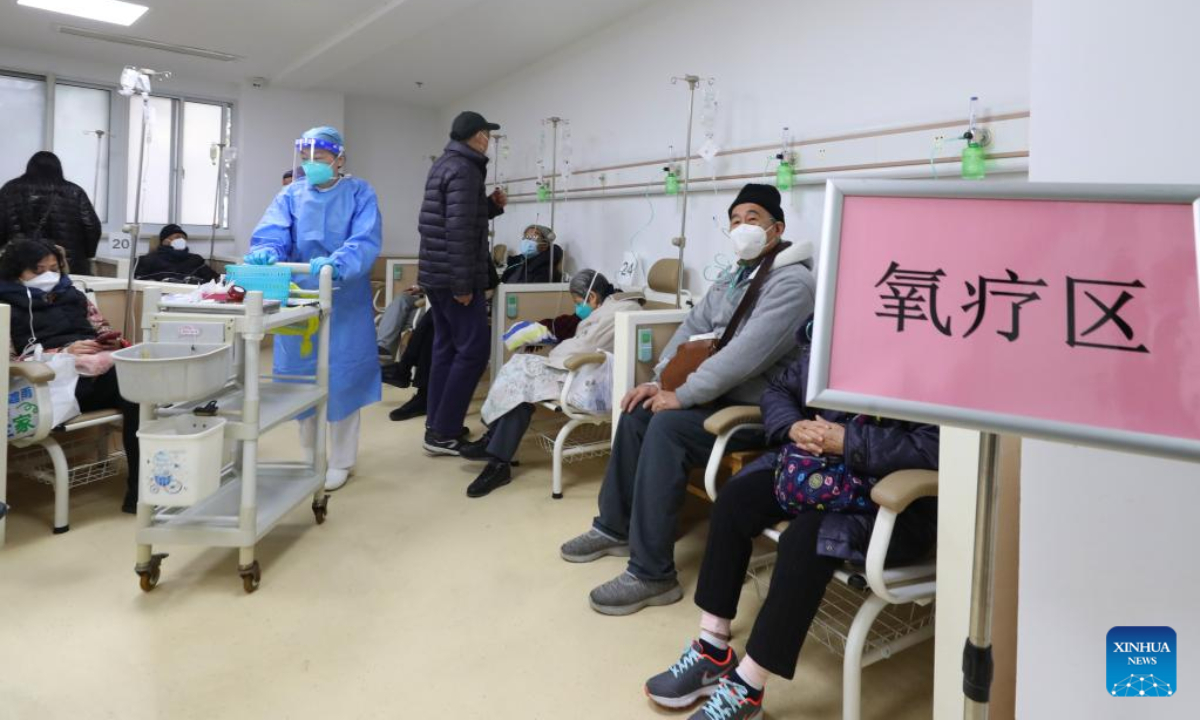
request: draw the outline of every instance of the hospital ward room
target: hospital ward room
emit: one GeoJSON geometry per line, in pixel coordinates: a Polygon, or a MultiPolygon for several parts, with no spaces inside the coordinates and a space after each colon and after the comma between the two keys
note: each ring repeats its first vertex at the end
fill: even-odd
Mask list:
{"type": "Polygon", "coordinates": [[[1176,557],[1200,536],[1200,147],[1185,130],[1200,110],[1194,79],[1200,5],[1184,0],[345,0],[0,0],[0,317],[7,446],[0,458],[0,720],[1192,720],[1199,717],[1200,564],[1176,557]]]}

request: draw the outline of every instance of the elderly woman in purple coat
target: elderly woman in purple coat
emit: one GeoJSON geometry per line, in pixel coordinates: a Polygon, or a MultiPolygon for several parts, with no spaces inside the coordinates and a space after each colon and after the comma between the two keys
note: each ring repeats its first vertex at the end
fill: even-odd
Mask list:
{"type": "MultiPolygon", "coordinates": [[[[680,709],[708,696],[708,703],[691,717],[753,720],[762,716],[763,686],[772,674],[792,679],[803,642],[834,571],[846,560],[862,562],[878,509],[869,499],[870,487],[890,473],[906,469],[937,469],[940,430],[935,426],[811,409],[805,403],[811,343],[811,319],[796,332],[801,354],[792,366],[769,385],[761,400],[766,436],[775,450],[747,467],[724,487],[715,505],[695,598],[701,612],[700,634],[672,667],[647,681],[645,691],[657,704],[680,709]],[[778,553],[767,596],[756,619],[741,662],[729,645],[731,621],[735,616],[755,537],[783,520],[791,520],[779,539],[778,553]]],[[[936,541],[936,498],[920,499],[899,516],[890,546],[889,561],[909,561],[926,555],[936,541]]]]}

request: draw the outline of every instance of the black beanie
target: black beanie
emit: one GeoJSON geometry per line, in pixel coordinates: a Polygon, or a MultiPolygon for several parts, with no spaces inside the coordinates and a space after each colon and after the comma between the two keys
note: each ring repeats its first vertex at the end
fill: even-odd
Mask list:
{"type": "Polygon", "coordinates": [[[781,222],[785,221],[781,202],[782,198],[777,188],[771,185],[750,183],[744,186],[729,208],[729,214],[731,218],[734,207],[746,203],[752,203],[758,205],[768,212],[774,220],[781,222]]]}
{"type": "Polygon", "coordinates": [[[186,240],[188,236],[187,233],[177,224],[168,224],[161,229],[159,236],[160,243],[166,240],[167,237],[176,234],[182,234],[186,240]]]}

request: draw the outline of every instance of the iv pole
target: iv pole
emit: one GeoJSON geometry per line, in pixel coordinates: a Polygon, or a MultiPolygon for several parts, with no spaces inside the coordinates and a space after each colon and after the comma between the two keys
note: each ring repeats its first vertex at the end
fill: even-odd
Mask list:
{"type": "Polygon", "coordinates": [[[552,126],[552,161],[550,177],[550,229],[555,231],[556,191],[557,163],[558,126],[562,120],[560,117],[554,116],[546,119],[544,122],[549,122],[552,126]]]}
{"type": "Polygon", "coordinates": [[[690,170],[694,108],[694,98],[696,89],[701,77],[694,75],[686,75],[682,77],[675,77],[671,79],[672,84],[677,84],[681,79],[689,85],[689,108],[684,165],[683,206],[682,211],[681,230],[679,236],[672,240],[672,244],[679,247],[676,298],[676,307],[682,307],[682,294],[684,253],[686,245],[686,228],[688,204],[688,197],[690,189],[690,170]]]}
{"type": "Polygon", "coordinates": [[[127,338],[134,330],[134,305],[133,288],[138,246],[141,232],[140,222],[145,164],[145,149],[151,112],[150,105],[150,78],[153,76],[165,79],[171,76],[171,72],[156,72],[152,70],[127,67],[122,71],[120,94],[128,97],[136,94],[142,98],[142,121],[140,134],[138,170],[133,223],[129,227],[131,232],[129,263],[126,292],[126,304],[124,322],[124,332],[127,338]]]}
{"type": "MultiPolygon", "coordinates": [[[[494,184],[498,189],[500,186],[500,161],[502,154],[501,146],[503,141],[507,136],[503,134],[493,134],[491,138],[495,148],[495,158],[493,167],[494,173],[494,184]]],[[[490,222],[490,228],[489,232],[490,244],[489,249],[494,255],[496,230],[496,222],[494,216],[490,222]]]]}

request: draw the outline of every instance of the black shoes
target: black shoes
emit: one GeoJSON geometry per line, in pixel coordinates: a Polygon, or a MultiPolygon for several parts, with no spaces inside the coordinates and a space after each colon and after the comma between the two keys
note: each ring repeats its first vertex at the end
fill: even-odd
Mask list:
{"type": "Polygon", "coordinates": [[[478,462],[490,462],[496,460],[487,450],[491,437],[486,434],[477,441],[464,443],[460,449],[460,456],[467,460],[478,462]]]}
{"type": "Polygon", "coordinates": [[[493,459],[469,486],[466,492],[468,497],[473,498],[483,497],[498,488],[510,483],[512,478],[511,466],[507,463],[493,459]]]}
{"type": "Polygon", "coordinates": [[[412,386],[412,370],[411,366],[406,366],[404,362],[399,362],[383,366],[381,369],[381,378],[384,383],[400,388],[407,388],[412,386]]]}
{"type": "Polygon", "coordinates": [[[403,405],[393,410],[389,414],[389,418],[393,421],[400,421],[407,420],[425,415],[427,411],[426,397],[424,392],[418,392],[416,395],[403,405]]]}
{"type": "Polygon", "coordinates": [[[135,489],[126,491],[121,509],[123,513],[130,514],[136,514],[137,510],[137,491],[135,489]]]}
{"type": "Polygon", "coordinates": [[[438,456],[459,456],[461,453],[461,448],[467,443],[462,437],[458,438],[445,438],[430,430],[426,430],[423,446],[426,452],[431,455],[438,456]]]}

